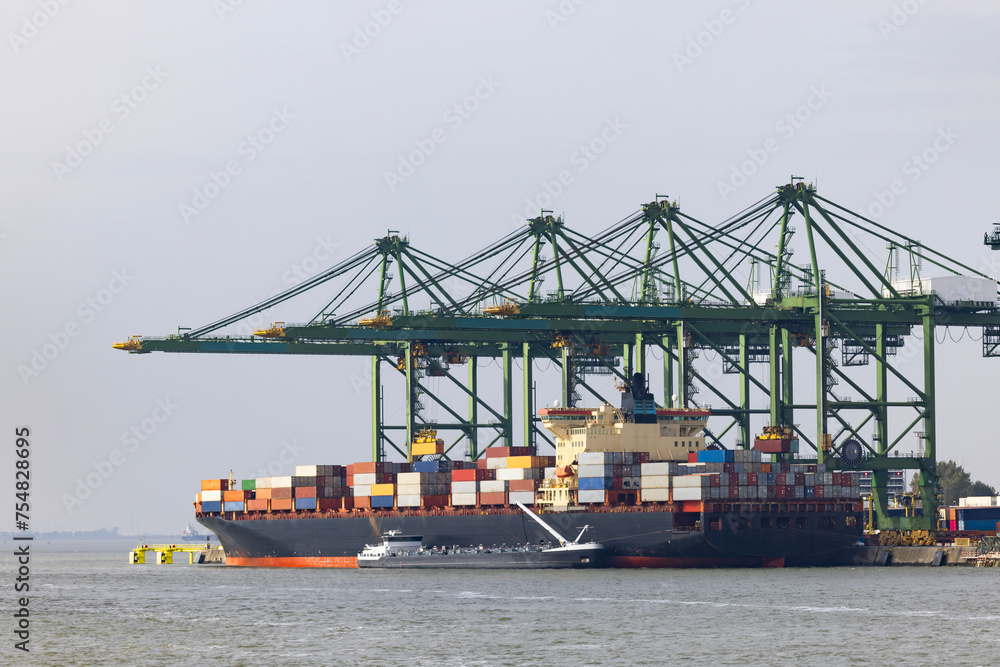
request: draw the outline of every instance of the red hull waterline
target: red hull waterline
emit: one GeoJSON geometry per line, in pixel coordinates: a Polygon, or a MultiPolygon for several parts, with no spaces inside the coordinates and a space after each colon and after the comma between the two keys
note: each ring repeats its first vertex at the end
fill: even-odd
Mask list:
{"type": "Polygon", "coordinates": [[[244,557],[226,556],[226,566],[259,567],[303,567],[326,568],[358,568],[356,557],[244,557]]]}
{"type": "MultiPolygon", "coordinates": [[[[719,558],[717,559],[659,557],[631,557],[619,556],[608,558],[608,566],[620,568],[709,568],[742,567],[747,566],[744,560],[719,558]]],[[[230,566],[243,567],[303,567],[326,568],[358,568],[356,557],[227,557],[226,564],[230,566]]],[[[758,567],[769,568],[784,568],[784,558],[774,558],[761,561],[758,567]]]]}

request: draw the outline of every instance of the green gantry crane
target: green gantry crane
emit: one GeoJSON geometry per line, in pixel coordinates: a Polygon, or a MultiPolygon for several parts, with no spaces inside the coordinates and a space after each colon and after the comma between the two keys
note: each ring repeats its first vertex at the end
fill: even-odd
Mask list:
{"type": "Polygon", "coordinates": [[[445,453],[476,458],[492,443],[552,443],[538,424],[532,389],[538,361],[547,360],[560,371],[562,405],[575,405],[581,389],[604,401],[590,377],[605,374],[624,380],[633,372],[646,373],[650,356],[662,356],[664,402],[688,407],[703,388],[715,404],[708,439],[723,447],[752,447],[756,423],[792,429],[812,460],[836,467],[872,470],[873,507],[882,529],[927,530],[935,526],[936,498],[935,328],[942,326],[982,327],[984,357],[1000,356],[1000,320],[995,279],[819,195],[813,187],[795,179],[732,218],[711,225],[685,214],[676,203],[659,196],[625,219],[593,235],[577,232],[546,210],[500,240],[454,264],[438,259],[394,232],[316,276],[284,292],[206,326],[165,337],[135,337],[114,346],[133,353],[164,352],[356,355],[372,359],[372,457],[382,461],[392,449],[405,458],[418,431],[427,428],[456,434],[445,453]],[[265,311],[311,290],[330,290],[324,308],[302,324],[277,323],[249,334],[226,334],[227,327],[260,318],[265,311]],[[918,470],[924,516],[888,517],[886,488],[889,469],[918,470]],[[387,369],[402,381],[406,411],[404,424],[386,424],[382,408],[387,369]],[[478,361],[500,360],[502,401],[495,406],[480,395],[478,361]],[[523,429],[515,440],[514,366],[520,356],[523,429]],[[430,388],[427,377],[435,377],[458,389],[461,404],[430,388]],[[448,419],[431,421],[422,412],[426,401],[437,404],[448,419]],[[900,456],[899,445],[909,433],[918,437],[918,451],[900,456]],[[802,360],[813,387],[804,392],[793,380],[802,374],[802,360]],[[890,385],[905,387],[906,398],[890,397],[890,385]],[[794,245],[808,253],[805,261],[793,262],[794,245]],[[816,420],[810,427],[795,422],[803,412],[816,420]],[[752,392],[762,393],[767,402],[752,406],[752,392]],[[905,372],[910,361],[919,361],[920,373],[905,372]],[[880,259],[870,247],[886,249],[880,259]],[[840,394],[843,385],[857,397],[840,394]]]}

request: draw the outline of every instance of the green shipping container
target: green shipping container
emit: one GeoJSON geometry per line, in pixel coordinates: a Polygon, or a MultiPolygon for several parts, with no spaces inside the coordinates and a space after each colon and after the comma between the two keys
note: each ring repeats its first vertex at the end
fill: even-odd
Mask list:
{"type": "Polygon", "coordinates": [[[256,490],[256,479],[250,479],[248,480],[242,480],[242,490],[246,491],[251,490],[256,490]]]}

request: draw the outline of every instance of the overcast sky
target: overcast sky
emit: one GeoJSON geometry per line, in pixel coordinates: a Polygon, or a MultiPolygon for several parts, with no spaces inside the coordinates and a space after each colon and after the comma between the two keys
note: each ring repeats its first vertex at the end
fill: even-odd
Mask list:
{"type": "MultiPolygon", "coordinates": [[[[815,181],[820,193],[994,276],[998,272],[980,238],[1000,216],[996,209],[1000,64],[998,11],[992,2],[571,2],[315,2],[7,0],[1,11],[0,81],[6,101],[0,110],[0,274],[5,325],[0,359],[3,429],[12,453],[15,424],[32,427],[32,526],[40,530],[82,530],[118,526],[124,532],[177,532],[190,518],[200,479],[279,468],[290,475],[295,464],[363,461],[370,453],[369,391],[363,358],[124,354],[109,345],[132,334],[164,335],[236,312],[367,246],[389,228],[406,232],[417,247],[454,262],[514,229],[561,171],[571,176],[550,205],[581,233],[598,232],[661,193],[678,198],[685,213],[706,221],[720,221],[770,193],[793,174],[815,181]],[[412,171],[400,163],[421,146],[427,155],[412,171]],[[744,180],[733,174],[756,155],[758,166],[744,180]]],[[[981,345],[967,337],[938,346],[939,458],[955,458],[986,481],[1000,486],[995,414],[997,360],[981,360],[981,345]]],[[[0,489],[11,498],[14,456],[8,452],[0,489]]],[[[314,314],[307,308],[286,318],[305,320],[314,314]]],[[[544,404],[557,394],[539,389],[544,404]]]]}

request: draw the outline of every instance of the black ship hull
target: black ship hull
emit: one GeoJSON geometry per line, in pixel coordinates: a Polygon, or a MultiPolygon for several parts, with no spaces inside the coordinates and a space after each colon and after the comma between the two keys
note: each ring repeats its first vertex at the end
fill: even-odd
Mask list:
{"type": "MultiPolygon", "coordinates": [[[[604,545],[603,565],[614,567],[758,567],[862,565],[856,545],[861,537],[861,512],[822,511],[823,505],[811,505],[794,512],[760,512],[756,506],[726,506],[724,511],[695,514],[630,508],[543,514],[543,520],[562,534],[573,534],[586,524],[592,527],[587,537],[604,545]]],[[[550,535],[528,517],[514,510],[462,512],[408,512],[392,511],[301,516],[294,514],[238,515],[199,515],[196,520],[218,536],[230,565],[294,567],[357,567],[357,554],[389,530],[422,535],[426,546],[537,543],[550,540],[550,535]]]]}

